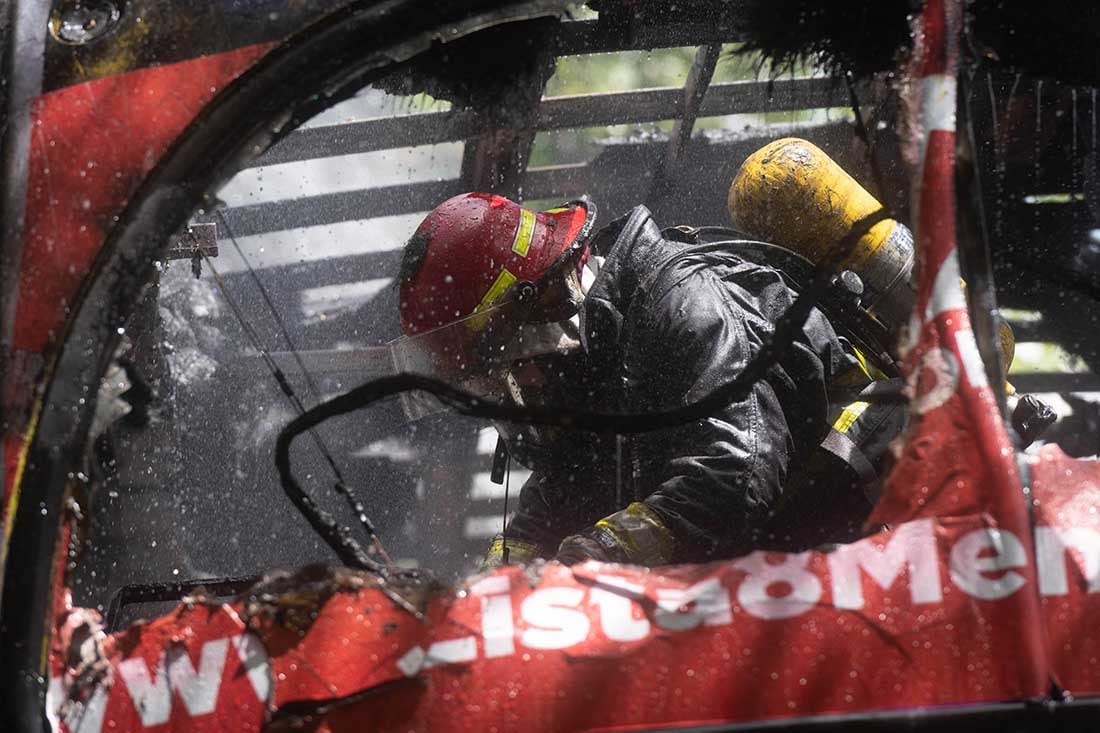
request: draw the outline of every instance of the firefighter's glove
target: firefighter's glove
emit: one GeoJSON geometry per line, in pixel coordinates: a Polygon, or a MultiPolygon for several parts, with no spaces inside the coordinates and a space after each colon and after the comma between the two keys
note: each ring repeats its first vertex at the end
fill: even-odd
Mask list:
{"type": "Polygon", "coordinates": [[[624,563],[628,562],[624,551],[611,533],[597,526],[593,526],[577,534],[566,537],[561,544],[555,559],[565,565],[573,565],[589,560],[608,562],[624,563]]]}
{"type": "Polygon", "coordinates": [[[1021,440],[1021,447],[1025,448],[1041,436],[1044,431],[1057,421],[1058,416],[1053,408],[1032,395],[1026,395],[1019,400],[1013,412],[1011,422],[1021,440]]]}
{"type": "Polygon", "coordinates": [[[560,545],[556,559],[563,564],[570,565],[589,560],[652,566],[669,564],[672,560],[673,542],[671,533],[657,515],[645,503],[633,503],[623,510],[601,520],[591,527],[577,534],[565,538],[560,545]]]}
{"type": "Polygon", "coordinates": [[[506,542],[501,535],[497,535],[482,560],[478,571],[484,572],[505,565],[525,565],[546,554],[537,545],[509,538],[506,542]]]}

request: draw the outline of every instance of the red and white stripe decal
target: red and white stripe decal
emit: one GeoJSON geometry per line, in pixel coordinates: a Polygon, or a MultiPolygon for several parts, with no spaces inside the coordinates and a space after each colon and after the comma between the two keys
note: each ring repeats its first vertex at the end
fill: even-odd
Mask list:
{"type": "MultiPolygon", "coordinates": [[[[956,85],[959,40],[963,16],[963,0],[927,0],[914,29],[914,54],[909,68],[913,78],[907,101],[918,139],[910,141],[910,149],[919,151],[912,179],[912,204],[919,261],[917,301],[911,321],[904,370],[914,393],[912,422],[906,449],[923,441],[920,460],[934,465],[942,451],[964,452],[977,468],[972,482],[957,481],[947,474],[934,480],[962,495],[971,492],[997,525],[1023,537],[1028,558],[1035,559],[1027,509],[1015,460],[1015,454],[975,342],[961,280],[956,240],[954,175],[955,169],[956,85]]],[[[1045,650],[1037,622],[1023,624],[1018,642],[1027,650],[1028,663],[1022,671],[1025,687],[1041,691],[1046,684],[1045,650]]],[[[909,497],[921,491],[900,469],[888,479],[887,491],[894,492],[887,505],[896,509],[911,505],[909,497]]],[[[1039,620],[1040,610],[1036,594],[1019,594],[1021,617],[1039,620]]],[[[1034,561],[1023,572],[1034,573],[1034,561]]],[[[880,505],[878,519],[886,519],[880,505]]],[[[927,490],[929,475],[922,476],[927,490]]]]}

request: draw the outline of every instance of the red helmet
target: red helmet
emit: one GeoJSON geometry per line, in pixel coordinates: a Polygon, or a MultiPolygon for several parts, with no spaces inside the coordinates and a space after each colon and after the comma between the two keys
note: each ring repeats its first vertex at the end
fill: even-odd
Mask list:
{"type": "Polygon", "coordinates": [[[421,333],[469,316],[498,302],[518,283],[538,285],[548,273],[570,260],[581,262],[596,210],[587,200],[574,201],[549,211],[535,212],[501,196],[485,193],[466,193],[447,200],[431,212],[420,225],[407,246],[401,277],[399,312],[402,330],[408,336],[421,333]]]}

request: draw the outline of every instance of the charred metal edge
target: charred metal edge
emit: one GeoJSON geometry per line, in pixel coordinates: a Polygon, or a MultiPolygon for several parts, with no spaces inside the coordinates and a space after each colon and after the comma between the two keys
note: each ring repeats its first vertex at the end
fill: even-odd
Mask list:
{"type": "Polygon", "coordinates": [[[189,594],[200,590],[213,597],[234,596],[257,584],[264,576],[250,575],[192,579],[174,582],[129,584],[119,589],[111,598],[104,617],[104,626],[108,633],[118,630],[118,623],[120,611],[127,606],[139,603],[178,601],[189,594]]]}
{"type": "Polygon", "coordinates": [[[6,581],[0,605],[0,687],[4,692],[0,718],[9,724],[8,730],[38,733],[43,729],[51,600],[51,566],[67,477],[79,458],[94,409],[94,395],[118,341],[117,331],[132,313],[172,235],[231,176],[288,131],[438,41],[469,34],[486,27],[528,18],[561,13],[565,0],[535,0],[507,5],[495,0],[436,2],[429,12],[415,0],[359,1],[325,17],[275,49],[220,93],[188,127],[141,185],[103,246],[75,303],[74,314],[66,325],[47,384],[38,429],[32,438],[9,550],[6,581]]]}

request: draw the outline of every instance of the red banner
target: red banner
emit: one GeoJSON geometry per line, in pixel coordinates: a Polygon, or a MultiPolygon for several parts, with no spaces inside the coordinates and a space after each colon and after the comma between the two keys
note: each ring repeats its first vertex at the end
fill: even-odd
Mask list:
{"type": "MultiPolygon", "coordinates": [[[[295,590],[267,595],[261,589],[233,605],[184,604],[166,617],[93,642],[88,665],[65,668],[55,661],[50,712],[83,733],[111,730],[253,730],[265,723],[321,722],[330,730],[586,730],[760,719],[1023,698],[1033,694],[1026,665],[1003,662],[1023,659],[1020,639],[1003,632],[1022,625],[1020,597],[1036,593],[1029,585],[1025,537],[987,526],[980,516],[917,520],[830,553],[754,554],[724,563],[650,570],[606,565],[510,567],[418,602],[424,617],[420,620],[382,593],[371,577],[341,570],[280,585],[295,590]]],[[[87,631],[95,629],[83,612],[74,612],[87,631]]]]}
{"type": "Polygon", "coordinates": [[[1100,631],[1094,621],[1100,617],[1100,462],[1072,459],[1055,446],[1048,446],[1031,461],[1034,496],[1035,540],[1039,587],[1045,622],[1053,681],[1074,696],[1100,695],[1100,631]]]}
{"type": "MultiPolygon", "coordinates": [[[[912,395],[909,427],[900,461],[886,482],[885,494],[872,519],[887,524],[903,520],[930,506],[935,516],[946,517],[965,511],[983,511],[990,525],[1019,536],[1028,564],[1021,572],[1029,587],[1035,588],[1034,555],[1025,496],[1016,467],[1016,455],[986,375],[971,327],[960,276],[955,227],[955,158],[956,79],[963,10],[960,0],[928,0],[914,27],[914,51],[905,101],[909,111],[909,150],[914,166],[911,195],[918,255],[917,303],[911,320],[903,367],[912,395]]],[[[1038,597],[1034,590],[1014,596],[1018,607],[1002,629],[1005,641],[1020,647],[1021,658],[1029,661],[1021,669],[1030,695],[1043,695],[1049,685],[1038,597]]]]}

